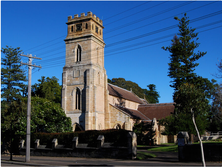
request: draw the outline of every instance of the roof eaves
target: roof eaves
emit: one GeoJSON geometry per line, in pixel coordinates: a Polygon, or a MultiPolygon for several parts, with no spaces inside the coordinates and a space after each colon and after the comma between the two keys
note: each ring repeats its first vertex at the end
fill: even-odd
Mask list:
{"type": "Polygon", "coordinates": [[[132,119],[132,116],[119,108],[109,103],[109,105],[110,105],[118,110],[131,117],[132,119]]]}

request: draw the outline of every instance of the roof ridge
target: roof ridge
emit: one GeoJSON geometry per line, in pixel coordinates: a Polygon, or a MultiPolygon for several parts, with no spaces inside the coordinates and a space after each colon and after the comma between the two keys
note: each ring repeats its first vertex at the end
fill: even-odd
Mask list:
{"type": "Polygon", "coordinates": [[[146,120],[153,121],[141,112],[138,110],[125,107],[121,107],[129,110],[133,110],[137,111],[145,117],[148,119],[146,120]]]}
{"type": "Polygon", "coordinates": [[[115,85],[108,83],[108,84],[119,88],[127,91],[131,93],[133,92],[128,90],[115,85]]]}
{"type": "Polygon", "coordinates": [[[108,83],[109,85],[114,86],[128,92],[131,93],[139,99],[142,104],[143,104],[143,102],[140,97],[136,95],[133,91],[130,91],[128,90],[115,85],[108,83]]]}
{"type": "Polygon", "coordinates": [[[119,108],[114,105],[110,103],[108,104],[115,108],[119,110],[125,114],[131,117],[132,117],[132,116],[119,108]]]}
{"type": "Polygon", "coordinates": [[[169,103],[154,103],[144,104],[140,104],[140,106],[160,106],[163,105],[161,106],[168,105],[177,104],[175,102],[171,102],[169,103]]]}

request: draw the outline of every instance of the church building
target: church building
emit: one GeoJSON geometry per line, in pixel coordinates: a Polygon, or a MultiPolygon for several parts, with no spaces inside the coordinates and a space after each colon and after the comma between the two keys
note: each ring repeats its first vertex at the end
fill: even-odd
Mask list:
{"type": "Polygon", "coordinates": [[[67,28],[68,26],[67,36],[65,40],[66,48],[66,58],[65,65],[63,68],[62,95],[62,106],[67,116],[71,118],[72,122],[73,130],[92,130],[117,129],[121,129],[132,130],[135,122],[137,120],[148,122],[153,122],[146,115],[138,110],[139,106],[144,105],[142,106],[148,105],[147,101],[140,98],[132,92],[111,84],[107,83],[107,75],[104,66],[104,50],[105,44],[103,40],[103,22],[91,12],[88,12],[86,16],[84,12],[80,16],[76,15],[72,19],[72,15],[68,17],[67,28]]]}

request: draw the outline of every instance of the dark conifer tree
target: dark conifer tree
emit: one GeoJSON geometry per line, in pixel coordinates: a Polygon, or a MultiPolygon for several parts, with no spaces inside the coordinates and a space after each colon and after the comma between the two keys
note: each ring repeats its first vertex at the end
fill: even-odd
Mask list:
{"type": "Polygon", "coordinates": [[[176,134],[180,131],[187,131],[191,133],[195,133],[194,125],[192,123],[192,119],[190,110],[190,106],[185,106],[187,105],[186,101],[194,105],[194,103],[183,97],[188,97],[189,92],[184,89],[182,95],[181,90],[186,85],[190,85],[193,90],[197,89],[199,94],[204,95],[205,100],[203,100],[203,96],[195,98],[201,99],[202,103],[201,104],[204,108],[200,106],[199,107],[194,107],[192,110],[198,118],[196,116],[196,121],[201,130],[201,133],[203,133],[207,126],[207,117],[210,110],[209,99],[212,95],[212,92],[214,87],[213,83],[216,81],[210,81],[206,78],[199,76],[194,72],[196,67],[199,65],[196,61],[202,57],[207,53],[198,51],[197,53],[194,52],[197,47],[201,44],[197,43],[198,38],[197,37],[198,33],[196,33],[194,28],[189,27],[189,22],[188,17],[184,13],[184,17],[180,19],[176,18],[178,17],[173,18],[179,21],[179,33],[174,37],[172,41],[172,45],[163,49],[171,53],[170,58],[171,62],[169,64],[169,72],[168,76],[172,79],[172,83],[170,86],[174,88],[175,92],[174,93],[175,110],[173,115],[161,121],[166,127],[167,133],[176,134]],[[186,92],[188,94],[185,96],[186,92]],[[201,107],[201,111],[199,110],[201,107]]]}
{"type": "Polygon", "coordinates": [[[167,47],[163,47],[163,49],[170,52],[171,54],[169,66],[169,72],[168,76],[173,79],[172,81],[172,85],[169,86],[173,87],[176,91],[180,85],[184,83],[195,83],[197,80],[198,76],[194,72],[195,69],[199,64],[195,62],[200,58],[204,56],[207,52],[202,52],[194,53],[194,50],[199,47],[200,43],[197,43],[198,38],[197,37],[198,33],[194,33],[195,29],[190,27],[189,26],[189,22],[188,18],[185,13],[183,19],[178,19],[177,17],[173,18],[179,21],[179,32],[174,38],[172,41],[172,46],[167,47]]]}
{"type": "Polygon", "coordinates": [[[1,73],[1,91],[2,95],[1,108],[1,121],[2,141],[3,143],[10,152],[10,160],[12,160],[12,153],[16,151],[17,150],[13,150],[14,146],[19,143],[18,142],[16,134],[18,130],[19,131],[22,129],[17,128],[19,123],[19,119],[24,115],[22,108],[24,104],[22,101],[22,91],[24,88],[24,81],[26,81],[26,77],[24,72],[21,67],[20,55],[21,51],[19,47],[15,48],[13,48],[6,46],[6,48],[2,48],[1,52],[5,55],[4,56],[2,56],[1,66],[2,64],[1,73]]]}
{"type": "Polygon", "coordinates": [[[8,102],[13,102],[11,101],[17,100],[21,98],[21,91],[24,87],[24,81],[28,81],[26,80],[26,76],[24,70],[22,70],[21,66],[20,62],[21,63],[20,55],[21,51],[19,47],[15,48],[13,48],[6,46],[6,48],[2,48],[1,52],[6,56],[2,56],[2,58],[1,65],[2,65],[1,72],[1,87],[2,99],[8,102]]]}

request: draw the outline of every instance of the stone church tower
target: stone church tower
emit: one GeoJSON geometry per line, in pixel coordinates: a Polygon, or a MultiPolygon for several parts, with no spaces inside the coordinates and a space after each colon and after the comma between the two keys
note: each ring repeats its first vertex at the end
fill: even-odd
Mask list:
{"type": "Polygon", "coordinates": [[[68,18],[68,22],[66,23],[68,27],[68,34],[65,40],[66,48],[66,60],[65,65],[63,68],[63,77],[62,100],[62,107],[65,111],[67,116],[71,118],[74,130],[77,125],[80,129],[87,130],[95,130],[106,129],[107,126],[105,122],[106,118],[106,113],[108,113],[108,100],[107,77],[106,72],[104,66],[104,50],[105,44],[103,40],[103,25],[102,21],[91,12],[88,12],[86,16],[83,12],[80,17],[76,14],[73,19],[71,15],[68,18]]]}

